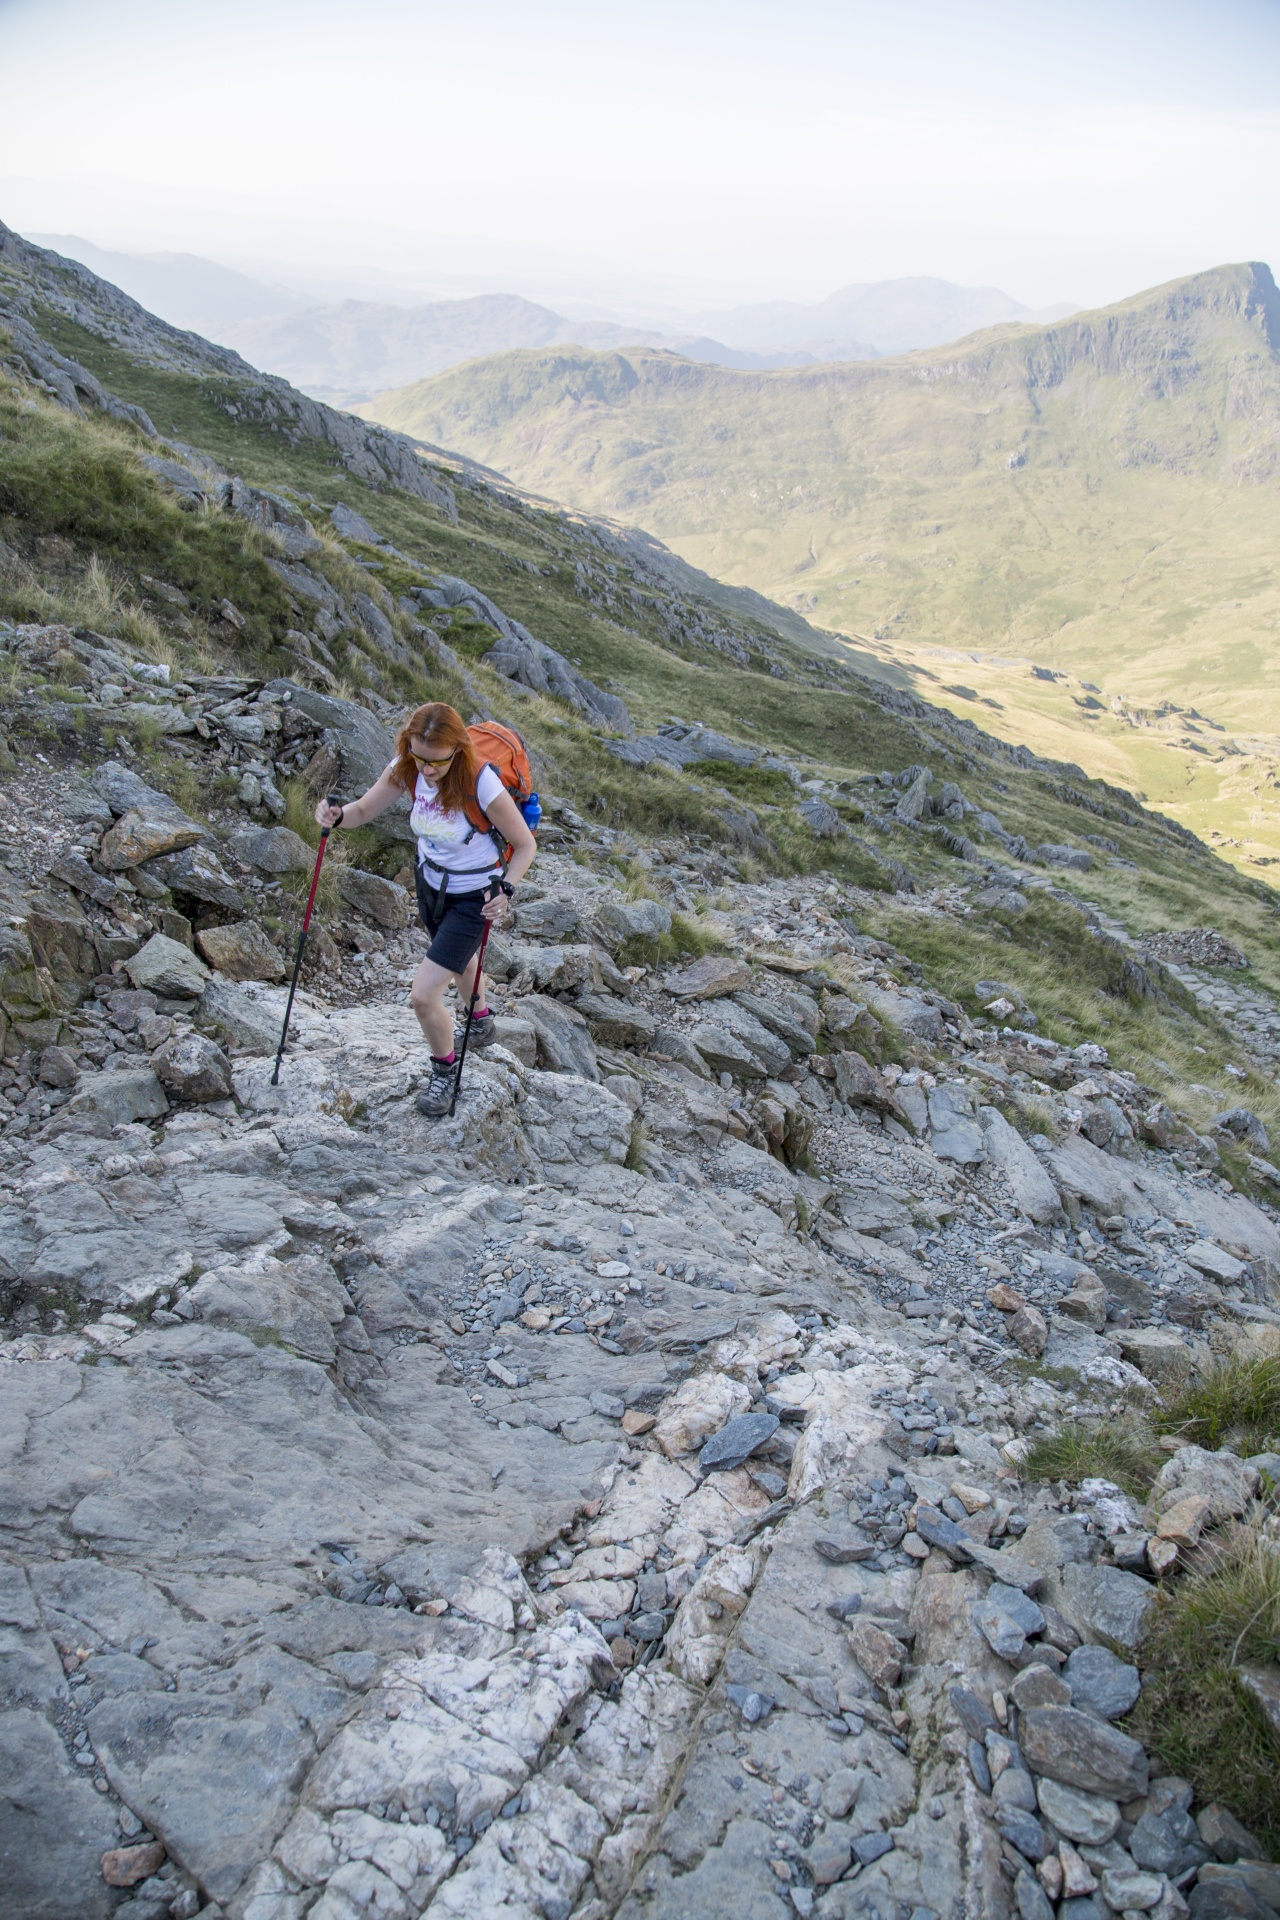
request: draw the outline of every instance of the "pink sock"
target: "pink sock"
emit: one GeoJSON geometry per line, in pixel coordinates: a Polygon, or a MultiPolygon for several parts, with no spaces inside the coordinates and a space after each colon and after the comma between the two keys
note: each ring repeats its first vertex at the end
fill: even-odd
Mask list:
{"type": "Polygon", "coordinates": [[[450,1066],[454,1064],[456,1057],[456,1053],[452,1048],[450,1053],[447,1057],[431,1056],[433,1063],[439,1066],[450,1066]]]}
{"type": "Polygon", "coordinates": [[[473,1015],[473,1019],[479,1019],[487,1017],[491,1017],[491,1011],[487,1005],[482,1008],[476,1009],[473,1015]]]}

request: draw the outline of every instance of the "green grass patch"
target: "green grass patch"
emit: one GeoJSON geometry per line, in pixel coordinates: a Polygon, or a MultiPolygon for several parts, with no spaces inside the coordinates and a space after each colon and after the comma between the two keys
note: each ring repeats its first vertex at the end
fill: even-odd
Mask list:
{"type": "MultiPolygon", "coordinates": [[[[1022,991],[1039,1021],[1039,1031],[1068,1047],[1092,1040],[1107,1046],[1113,1065],[1133,1070],[1198,1132],[1204,1132],[1213,1113],[1245,1099],[1269,1125],[1280,1104],[1276,1085],[1256,1074],[1243,1084],[1225,1075],[1226,1064],[1237,1060],[1241,1048],[1216,1015],[1207,1010],[1141,997],[1126,974],[1123,951],[1093,936],[1074,906],[1034,895],[1026,913],[1009,919],[1007,929],[977,916],[936,919],[890,906],[867,915],[867,930],[889,940],[920,965],[928,981],[980,1018],[982,1009],[973,988],[979,979],[1005,981],[1022,991]]],[[[1028,1105],[1033,1096],[1019,1093],[1013,1101],[1033,1129],[1053,1133],[1053,1127],[1036,1120],[1028,1105]]],[[[1237,1154],[1225,1168],[1243,1183],[1248,1163],[1237,1154]]]]}
{"type": "Polygon", "coordinates": [[[1262,1348],[1241,1346],[1176,1392],[1170,1392],[1152,1419],[1158,1431],[1214,1451],[1227,1444],[1244,1455],[1280,1448],[1280,1339],[1273,1339],[1262,1348]]]}
{"type": "Polygon", "coordinates": [[[1239,1681],[1236,1669],[1245,1665],[1280,1666],[1280,1555],[1273,1540],[1242,1526],[1216,1564],[1161,1589],[1144,1648],[1144,1688],[1127,1725],[1159,1759],[1163,1771],[1190,1779],[1199,1801],[1223,1803],[1259,1840],[1268,1858],[1280,1858],[1280,1749],[1258,1706],[1239,1681]]]}
{"type": "Polygon", "coordinates": [[[622,966],[639,965],[653,967],[670,961],[696,959],[708,953],[724,951],[724,942],[699,924],[698,919],[673,913],[670,931],[657,936],[634,935],[620,947],[616,957],[622,966]]]}
{"type": "Polygon", "coordinates": [[[1033,1443],[1021,1470],[1027,1480],[1050,1482],[1061,1480],[1073,1486],[1088,1478],[1107,1479],[1136,1497],[1147,1492],[1164,1459],[1146,1426],[1135,1420],[1080,1420],[1069,1421],[1033,1443]]]}
{"type": "MultiPolygon", "coordinates": [[[[264,643],[290,623],[283,587],[266,565],[261,537],[249,523],[221,512],[184,512],[142,465],[135,433],[112,422],[77,419],[54,406],[24,402],[9,383],[0,383],[0,537],[18,541],[62,539],[106,562],[159,576],[208,608],[227,596],[246,618],[248,639],[264,643]]],[[[137,607],[120,613],[135,624],[132,637],[144,644],[160,634],[137,607]]],[[[26,590],[20,583],[13,589],[19,601],[26,590]]]]}
{"type": "Polygon", "coordinates": [[[757,767],[745,767],[726,760],[704,760],[698,762],[694,770],[696,778],[724,788],[731,793],[755,804],[789,806],[796,796],[792,783],[782,771],[757,767]]]}

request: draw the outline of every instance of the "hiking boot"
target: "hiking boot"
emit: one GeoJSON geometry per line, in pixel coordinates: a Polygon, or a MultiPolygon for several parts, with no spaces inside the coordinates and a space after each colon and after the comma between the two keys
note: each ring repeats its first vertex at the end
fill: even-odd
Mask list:
{"type": "Polygon", "coordinates": [[[448,1113],[453,1097],[456,1073],[456,1062],[445,1064],[433,1059],[430,1077],[417,1096],[415,1104],[418,1111],[428,1117],[442,1117],[448,1113]]]}
{"type": "MultiPolygon", "coordinates": [[[[496,1042],[497,1038],[495,1017],[491,1011],[483,1016],[473,1017],[468,1045],[470,1051],[482,1051],[496,1042]]],[[[454,1041],[455,1052],[461,1050],[465,1029],[465,1019],[455,1032],[454,1041]]]]}

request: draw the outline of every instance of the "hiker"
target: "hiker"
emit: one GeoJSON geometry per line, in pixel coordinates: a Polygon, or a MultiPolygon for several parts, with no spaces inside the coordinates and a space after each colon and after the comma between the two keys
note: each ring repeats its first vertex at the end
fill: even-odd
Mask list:
{"type": "Polygon", "coordinates": [[[483,1050],[497,1037],[483,978],[476,979],[476,962],[486,924],[502,920],[515,885],[529,869],[537,847],[516,795],[537,808],[527,789],[528,763],[518,733],[494,724],[469,728],[454,707],[436,701],[417,707],[398,732],[395,757],[366,794],[338,808],[322,800],[314,811],[319,826],[361,827],[409,793],[413,797],[410,824],[417,836],[416,889],[420,917],[432,940],[415,976],[409,999],[431,1051],[431,1072],[415,1103],[419,1111],[433,1119],[450,1111],[461,1032],[456,1035],[443,998],[451,981],[456,981],[460,1006],[475,991],[476,1001],[469,1046],[483,1050]],[[495,764],[483,760],[476,748],[492,748],[507,763],[509,786],[495,764]]]}

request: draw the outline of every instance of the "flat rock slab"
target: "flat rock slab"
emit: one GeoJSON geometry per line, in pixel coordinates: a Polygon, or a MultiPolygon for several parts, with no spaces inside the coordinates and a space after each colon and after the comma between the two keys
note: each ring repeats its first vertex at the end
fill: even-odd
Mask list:
{"type": "Polygon", "coordinates": [[[1075,1788],[1045,1776],[1037,1782],[1037,1796],[1041,1810],[1059,1832],[1077,1844],[1099,1846],[1110,1840],[1120,1824],[1120,1807],[1114,1799],[1075,1788]]]}
{"type": "Polygon", "coordinates": [[[818,1538],[813,1542],[814,1550],[830,1565],[847,1565],[866,1561],[878,1552],[877,1544],[871,1536],[859,1529],[851,1529],[838,1535],[818,1538]]]}
{"type": "Polygon", "coordinates": [[[676,972],[664,976],[662,986],[674,998],[685,1001],[697,1001],[729,995],[750,987],[753,979],[750,967],[743,961],[726,957],[709,955],[676,972]]]}
{"type": "Polygon", "coordinates": [[[753,1412],[737,1416],[706,1441],[699,1452],[699,1465],[703,1473],[728,1470],[741,1466],[751,1455],[770,1440],[781,1424],[776,1415],[765,1412],[753,1412]]]}
{"type": "Polygon", "coordinates": [[[106,1920],[117,1904],[100,1871],[101,1855],[118,1842],[114,1811],[95,1790],[85,1772],[73,1765],[58,1734],[43,1716],[24,1707],[0,1715],[0,1868],[3,1872],[4,1911],[30,1920],[106,1920]]]}
{"type": "Polygon", "coordinates": [[[1141,1644],[1156,1591],[1153,1585],[1135,1574],[1113,1567],[1076,1562],[1065,1565],[1062,1572],[1062,1611],[1084,1639],[1110,1642],[1131,1653],[1141,1644]]]}
{"type": "Polygon", "coordinates": [[[1149,1765],[1141,1744],[1113,1727],[1072,1707],[1030,1709],[1021,1715],[1019,1736],[1023,1753],[1032,1771],[1086,1792],[1128,1800],[1146,1792],[1149,1765]]]}

